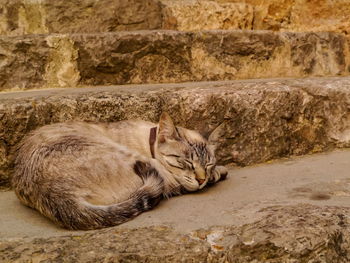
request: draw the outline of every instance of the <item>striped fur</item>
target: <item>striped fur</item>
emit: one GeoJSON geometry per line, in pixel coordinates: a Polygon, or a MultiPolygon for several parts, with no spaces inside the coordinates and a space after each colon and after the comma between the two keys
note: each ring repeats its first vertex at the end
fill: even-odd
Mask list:
{"type": "Polygon", "coordinates": [[[213,154],[207,146],[207,141],[197,133],[180,127],[175,127],[167,114],[162,114],[159,125],[143,121],[127,121],[105,124],[97,124],[77,122],[55,124],[42,127],[34,131],[24,139],[18,147],[12,184],[16,194],[22,203],[37,210],[44,215],[67,229],[97,229],[117,225],[129,220],[141,213],[151,209],[159,203],[162,198],[188,191],[195,191],[201,189],[208,183],[217,181],[226,173],[224,169],[220,174],[213,163],[212,170],[204,172],[208,162],[216,162],[213,154]],[[159,131],[155,147],[155,160],[151,155],[148,143],[149,129],[156,125],[159,131]],[[168,159],[172,152],[178,158],[171,163],[168,159]],[[199,180],[197,175],[198,171],[206,178],[199,180]],[[186,165],[180,164],[187,161],[186,165]]]}

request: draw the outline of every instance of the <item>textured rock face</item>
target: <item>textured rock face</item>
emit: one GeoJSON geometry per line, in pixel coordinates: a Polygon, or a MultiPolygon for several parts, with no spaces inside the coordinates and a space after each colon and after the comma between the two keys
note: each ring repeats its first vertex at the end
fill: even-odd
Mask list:
{"type": "Polygon", "coordinates": [[[217,29],[243,29],[285,31],[297,31],[302,32],[313,31],[317,32],[324,31],[330,31],[348,34],[350,23],[350,2],[346,0],[335,1],[301,0],[216,0],[212,1],[202,0],[198,1],[188,0],[181,0],[174,1],[162,0],[163,6],[163,28],[189,31],[194,30],[217,29]]]}
{"type": "Polygon", "coordinates": [[[210,31],[191,33],[168,31],[150,31],[148,32],[126,32],[102,34],[44,35],[33,35],[22,37],[1,37],[0,42],[0,90],[20,90],[34,88],[61,87],[74,87],[78,85],[97,85],[143,83],[158,83],[213,80],[226,80],[252,78],[327,76],[348,75],[350,58],[348,44],[345,37],[334,33],[276,33],[265,31],[210,31]]]}
{"type": "Polygon", "coordinates": [[[313,0],[309,1],[305,0],[218,0],[218,2],[236,2],[250,4],[255,9],[254,25],[254,29],[267,29],[272,30],[295,31],[333,31],[349,34],[350,8],[350,2],[346,0],[334,1],[323,1],[313,0]]]}
{"type": "Polygon", "coordinates": [[[227,3],[225,2],[221,3],[213,1],[199,1],[191,0],[179,1],[166,0],[162,1],[163,7],[162,12],[163,16],[162,29],[168,29],[186,31],[194,31],[218,29],[253,29],[254,17],[254,8],[250,5],[242,2],[234,3],[227,3]]]}
{"type": "Polygon", "coordinates": [[[50,49],[45,39],[38,37],[33,39],[27,38],[15,37],[12,42],[2,38],[0,38],[0,85],[3,91],[5,89],[19,90],[27,88],[34,85],[29,83],[35,83],[35,86],[44,86],[45,84],[44,76],[46,71],[45,66],[49,61],[50,49]]]}
{"type": "Polygon", "coordinates": [[[9,35],[35,34],[52,33],[78,33],[105,32],[127,30],[154,29],[161,28],[161,11],[159,2],[151,0],[120,0],[116,1],[106,0],[89,0],[67,1],[62,0],[56,1],[45,0],[41,1],[17,0],[0,0],[0,34],[9,35]]]}
{"type": "Polygon", "coordinates": [[[110,32],[124,30],[172,29],[189,31],[194,30],[219,29],[262,29],[290,31],[334,31],[349,34],[350,4],[347,0],[334,1],[300,0],[202,0],[198,1],[192,0],[120,0],[116,1],[108,0],[51,1],[47,0],[40,1],[18,0],[0,0],[0,34],[9,35],[15,35],[45,33],[85,33],[110,32]]]}
{"type": "Polygon", "coordinates": [[[294,206],[279,206],[267,208],[261,211],[262,218],[256,222],[236,227],[222,227],[198,230],[191,233],[177,233],[166,227],[155,227],[126,230],[112,228],[100,231],[94,231],[81,235],[42,239],[8,241],[4,240],[0,242],[0,260],[5,262],[50,261],[101,262],[222,262],[241,262],[273,263],[282,262],[319,262],[323,263],[340,262],[349,262],[350,242],[349,216],[350,212],[349,208],[331,207],[322,208],[310,205],[296,205],[294,206]]]}
{"type": "Polygon", "coordinates": [[[0,185],[8,185],[12,163],[11,159],[15,145],[30,131],[46,124],[73,120],[96,121],[116,121],[125,119],[140,118],[157,122],[161,111],[168,111],[178,125],[201,131],[206,136],[214,132],[218,146],[217,155],[221,163],[235,162],[240,165],[247,165],[285,156],[302,154],[321,151],[336,147],[350,147],[350,82],[349,78],[321,79],[240,81],[222,84],[218,83],[200,84],[180,84],[173,86],[118,87],[66,90],[36,91],[38,92],[4,94],[0,100],[0,136],[1,140],[0,151],[0,185]]]}

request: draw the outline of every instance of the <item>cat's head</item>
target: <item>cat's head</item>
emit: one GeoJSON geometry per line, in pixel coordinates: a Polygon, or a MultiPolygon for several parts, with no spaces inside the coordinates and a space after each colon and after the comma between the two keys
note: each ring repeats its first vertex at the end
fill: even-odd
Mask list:
{"type": "Polygon", "coordinates": [[[201,189],[209,183],[214,183],[222,179],[226,178],[227,172],[226,168],[221,166],[216,166],[216,160],[214,152],[216,148],[212,145],[202,136],[198,132],[180,127],[176,127],[170,117],[167,113],[162,113],[159,122],[157,137],[157,158],[175,177],[178,182],[188,191],[195,191],[201,189]]]}

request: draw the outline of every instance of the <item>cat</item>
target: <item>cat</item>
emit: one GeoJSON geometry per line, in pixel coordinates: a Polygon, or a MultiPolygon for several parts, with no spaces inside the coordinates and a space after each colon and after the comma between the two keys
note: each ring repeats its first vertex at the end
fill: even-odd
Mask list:
{"type": "Polygon", "coordinates": [[[195,191],[226,178],[227,172],[225,167],[216,165],[213,146],[203,137],[198,132],[180,127],[175,126],[170,116],[166,113],[162,113],[158,125],[150,122],[139,120],[128,120],[111,123],[98,123],[72,122],[53,124],[41,127],[29,134],[19,145],[16,157],[12,185],[17,196],[23,204],[35,209],[64,228],[80,230],[96,229],[118,225],[129,220],[143,212],[151,209],[157,205],[162,198],[195,191]]]}

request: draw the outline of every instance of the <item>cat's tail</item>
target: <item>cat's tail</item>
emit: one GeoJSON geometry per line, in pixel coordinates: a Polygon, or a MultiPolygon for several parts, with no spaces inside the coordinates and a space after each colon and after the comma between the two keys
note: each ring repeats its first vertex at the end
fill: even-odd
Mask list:
{"type": "Polygon", "coordinates": [[[82,230],[95,229],[118,225],[131,219],[143,212],[151,209],[158,204],[162,197],[164,186],[163,178],[159,175],[158,171],[149,164],[141,161],[136,161],[134,168],[135,173],[141,177],[144,183],[129,199],[123,202],[111,205],[104,206],[91,204],[84,200],[77,201],[67,200],[71,203],[56,207],[58,207],[53,219],[65,227],[71,229],[78,229],[82,230]]]}

